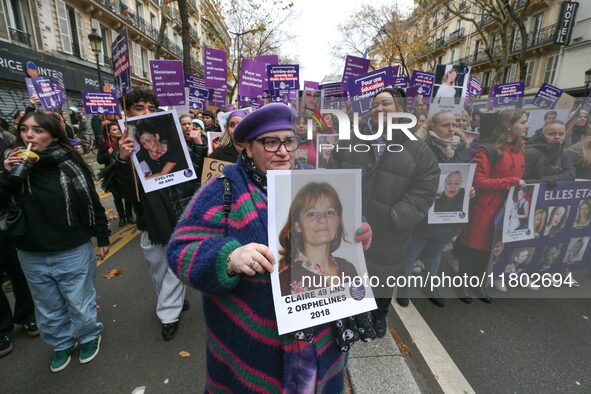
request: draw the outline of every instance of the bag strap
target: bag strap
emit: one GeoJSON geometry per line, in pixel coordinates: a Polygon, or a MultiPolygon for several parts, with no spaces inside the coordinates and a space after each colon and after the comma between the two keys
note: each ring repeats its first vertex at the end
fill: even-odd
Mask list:
{"type": "Polygon", "coordinates": [[[223,185],[224,189],[223,200],[223,208],[224,216],[227,220],[231,211],[232,195],[232,191],[231,184],[230,180],[226,177],[223,177],[223,185]]]}

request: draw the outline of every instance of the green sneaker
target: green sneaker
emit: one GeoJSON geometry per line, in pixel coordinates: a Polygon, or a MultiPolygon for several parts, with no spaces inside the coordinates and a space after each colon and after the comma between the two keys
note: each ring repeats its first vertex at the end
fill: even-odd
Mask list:
{"type": "Polygon", "coordinates": [[[91,361],[98,355],[100,347],[101,337],[99,334],[99,337],[95,339],[85,343],[81,344],[80,351],[79,360],[81,364],[89,363],[91,361]]]}
{"type": "Polygon", "coordinates": [[[67,349],[53,352],[53,357],[50,368],[52,372],[56,373],[61,371],[67,367],[70,362],[71,358],[71,354],[75,347],[73,346],[67,349]]]}

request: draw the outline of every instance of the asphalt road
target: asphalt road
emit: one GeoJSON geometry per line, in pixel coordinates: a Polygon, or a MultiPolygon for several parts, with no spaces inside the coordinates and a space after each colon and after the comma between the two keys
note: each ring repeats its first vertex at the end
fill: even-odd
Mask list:
{"type": "MultiPolygon", "coordinates": [[[[426,299],[413,299],[414,304],[476,393],[548,393],[552,392],[591,393],[591,298],[546,299],[496,299],[489,305],[475,299],[470,306],[456,299],[448,299],[445,308],[439,308],[426,299]]],[[[576,275],[583,288],[591,291],[591,273],[583,272],[576,275]]]]}
{"type": "MultiPolygon", "coordinates": [[[[138,387],[145,386],[145,393],[193,393],[202,392],[205,379],[205,342],[200,293],[188,288],[187,296],[192,308],[183,314],[177,336],[169,342],[163,340],[160,333],[161,325],[155,314],[156,298],[147,267],[139,247],[139,237],[135,236],[124,245],[132,228],[128,225],[121,233],[116,220],[111,220],[111,227],[114,233],[110,238],[117,239],[120,249],[105,260],[98,268],[96,283],[99,320],[104,324],[104,329],[100,353],[90,364],[79,365],[77,352],[67,368],[59,373],[51,373],[49,368],[52,351],[39,337],[31,338],[19,327],[13,332],[13,353],[0,359],[0,391],[8,393],[131,393],[138,387]],[[121,274],[112,279],[106,279],[102,276],[115,268],[121,268],[121,274]],[[183,358],[178,355],[182,351],[190,352],[190,357],[183,358]]],[[[109,195],[101,199],[107,208],[112,207],[109,195]]]]}

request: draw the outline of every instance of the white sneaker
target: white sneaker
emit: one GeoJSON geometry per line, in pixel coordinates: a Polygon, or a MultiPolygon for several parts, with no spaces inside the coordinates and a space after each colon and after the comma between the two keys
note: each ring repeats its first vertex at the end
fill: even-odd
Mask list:
{"type": "Polygon", "coordinates": [[[494,280],[494,288],[499,291],[502,292],[507,292],[507,288],[506,287],[501,280],[494,280]]]}

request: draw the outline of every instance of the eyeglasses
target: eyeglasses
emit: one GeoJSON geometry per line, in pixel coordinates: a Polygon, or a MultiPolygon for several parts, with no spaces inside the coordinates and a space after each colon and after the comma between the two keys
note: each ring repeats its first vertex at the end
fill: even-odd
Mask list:
{"type": "Polygon", "coordinates": [[[292,152],[296,150],[299,145],[299,140],[295,137],[288,137],[283,141],[277,137],[263,137],[254,140],[263,145],[265,151],[274,153],[280,151],[282,144],[288,152],[292,152]]]}
{"type": "Polygon", "coordinates": [[[337,210],[333,208],[329,208],[324,211],[321,211],[314,209],[307,211],[304,213],[304,217],[306,220],[313,221],[318,220],[322,217],[326,217],[328,219],[333,219],[337,217],[337,210]]]}

